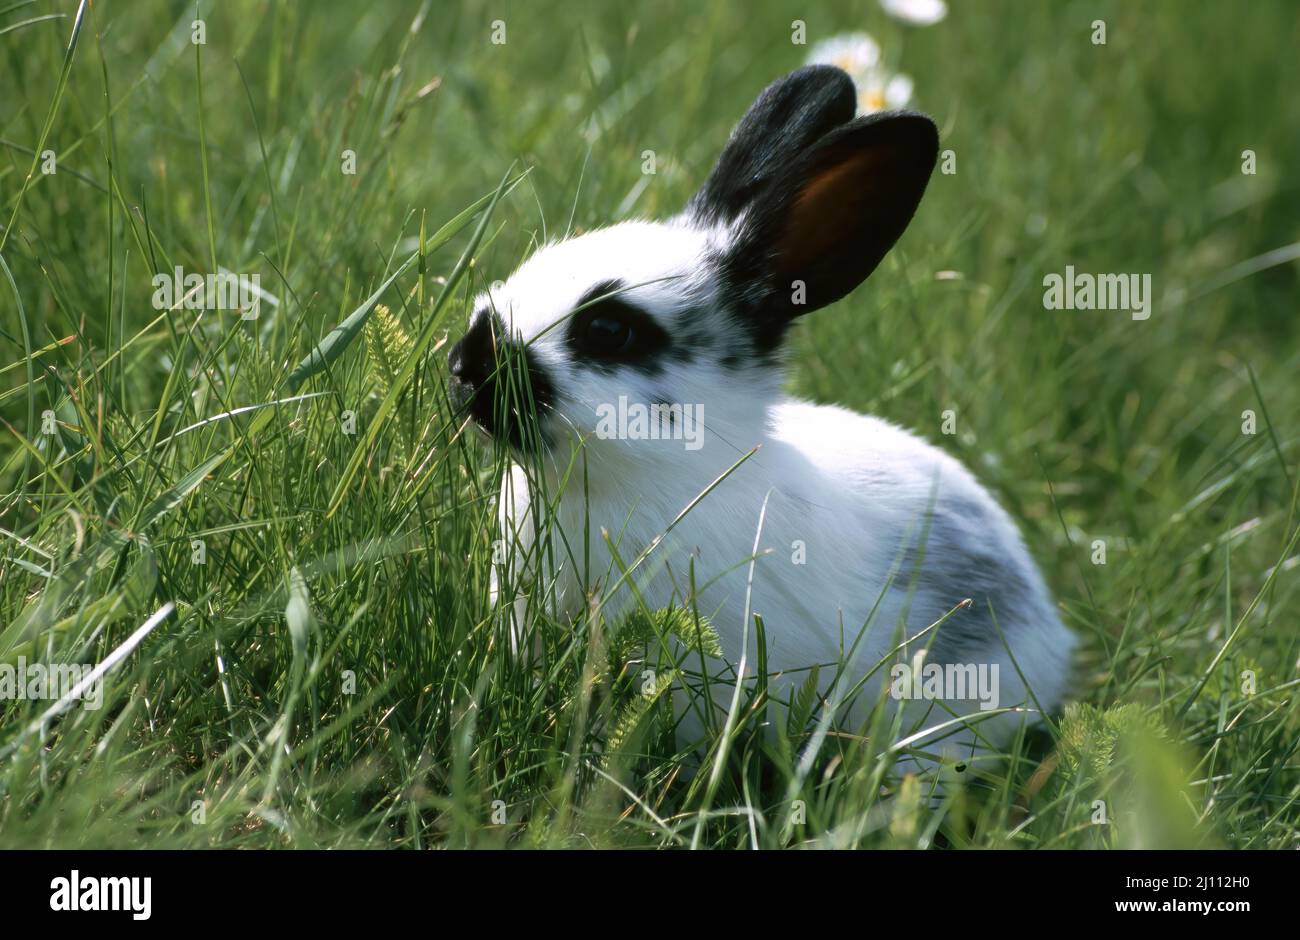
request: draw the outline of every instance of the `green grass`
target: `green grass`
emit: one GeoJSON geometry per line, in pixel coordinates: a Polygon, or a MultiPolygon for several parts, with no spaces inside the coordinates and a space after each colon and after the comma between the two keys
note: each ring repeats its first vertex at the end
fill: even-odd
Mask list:
{"type": "Polygon", "coordinates": [[[1300,556],[1296,545],[1300,400],[1297,289],[1300,23],[1291,4],[961,2],[941,25],[906,32],[869,3],[593,4],[200,3],[208,44],[191,45],[192,3],[102,3],[87,11],[70,53],[74,5],[37,1],[0,8],[0,417],[0,662],[104,662],[157,612],[175,605],[113,668],[100,707],[39,720],[51,702],[0,701],[0,846],[705,846],[1294,847],[1300,830],[1300,556]],[[914,428],[965,460],[1017,518],[1082,646],[1076,708],[992,766],[931,796],[931,780],[897,779],[889,721],[821,736],[796,726],[761,739],[748,711],[715,779],[673,748],[667,697],[633,707],[640,678],[611,624],[530,622],[544,652],[532,666],[514,656],[488,598],[498,454],[454,425],[445,397],[445,342],[462,328],[471,290],[508,274],[538,241],[628,217],[674,212],[694,190],[752,95],[807,54],[789,41],[793,18],[806,20],[810,40],[865,27],[916,82],[916,105],[936,117],[958,172],[936,175],[911,230],[867,286],[797,329],[789,384],[796,393],[877,413],[914,428]],[[269,298],[251,322],[224,311],[155,310],[151,276],[173,269],[258,273],[269,298]],[[1070,264],[1082,271],[1151,273],[1153,316],[1043,309],[1041,278],[1070,264]],[[334,327],[373,300],[391,309],[385,328],[338,343],[301,382],[289,374],[334,327]],[[1107,20],[1107,45],[1090,43],[1091,20],[1107,20]],[[507,21],[506,45],[488,41],[495,18],[507,21]],[[57,173],[40,172],[44,149],[57,151],[57,173]],[[1242,174],[1242,150],[1255,151],[1259,172],[1242,174]],[[940,433],[944,411],[956,411],[958,434],[940,433]],[[645,149],[658,154],[656,175],[640,172],[645,149]]]}

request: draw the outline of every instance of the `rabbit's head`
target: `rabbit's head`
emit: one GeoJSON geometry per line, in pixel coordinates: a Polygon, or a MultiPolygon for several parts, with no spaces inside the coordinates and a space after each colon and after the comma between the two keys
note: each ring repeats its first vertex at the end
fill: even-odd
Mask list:
{"type": "MultiPolygon", "coordinates": [[[[847,74],[830,66],[797,69],[764,90],[739,123],[709,177],[681,214],[664,222],[630,221],[545,246],[528,259],[508,280],[477,297],[467,333],[449,354],[453,393],[484,428],[519,447],[536,441],[548,447],[568,433],[592,443],[602,440],[600,423],[620,401],[641,406],[704,405],[707,430],[750,447],[781,381],[778,359],[783,338],[793,319],[847,295],[871,273],[905,229],[921,198],[937,157],[937,131],[930,118],[911,112],[878,113],[854,119],[856,92],[847,74]]],[[[615,439],[601,447],[665,446],[665,442],[615,439]]]]}

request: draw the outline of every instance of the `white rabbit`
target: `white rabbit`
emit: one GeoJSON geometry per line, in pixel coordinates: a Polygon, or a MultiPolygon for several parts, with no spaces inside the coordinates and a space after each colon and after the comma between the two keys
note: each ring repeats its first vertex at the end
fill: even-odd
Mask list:
{"type": "MultiPolygon", "coordinates": [[[[484,428],[532,457],[514,462],[500,496],[501,539],[542,565],[545,597],[517,598],[516,605],[543,604],[558,616],[580,615],[603,590],[607,617],[637,602],[631,587],[621,581],[602,530],[626,566],[650,549],[631,581],[647,606],[693,605],[713,623],[732,668],[745,656],[747,678],[756,670],[755,613],[763,619],[773,697],[788,697],[815,663],[833,700],[885,662],[842,715],[858,721],[899,673],[890,667],[928,646],[924,661],[972,681],[979,666],[997,681],[995,705],[1029,709],[954,725],[953,715],[978,715],[989,696],[932,685],[945,702],[906,706],[936,732],[915,742],[947,752],[1003,745],[1025,714],[1056,708],[1066,693],[1073,638],[1061,623],[1042,579],[1008,516],[958,461],[897,426],[841,408],[793,400],[782,394],[781,343],[794,318],[842,298],[867,277],[907,227],[937,159],[938,133],[929,117],[901,111],[855,118],[854,84],[840,69],[817,65],[797,70],[766,88],[739,123],[707,181],[681,214],[665,222],[631,221],[544,246],[504,282],[477,298],[466,336],[450,352],[451,392],[484,428]],[[650,423],[661,439],[648,439],[634,419],[611,435],[611,415],[656,407],[650,423]],[[506,351],[520,364],[522,394],[508,402],[502,390],[506,351]],[[846,662],[837,691],[828,688],[840,662],[846,662]],[[544,546],[533,543],[540,524],[550,533],[544,546]],[[968,598],[967,604],[932,631],[925,631],[968,598]],[[544,480],[530,479],[524,464],[536,465],[544,480]]],[[[732,691],[716,696],[724,709],[732,691]]]]}

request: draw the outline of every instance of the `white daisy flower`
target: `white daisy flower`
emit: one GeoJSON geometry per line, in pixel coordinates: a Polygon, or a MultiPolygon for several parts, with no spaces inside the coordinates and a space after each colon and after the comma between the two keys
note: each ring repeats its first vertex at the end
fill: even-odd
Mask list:
{"type": "Polygon", "coordinates": [[[841,34],[816,43],[809,51],[806,64],[813,65],[819,64],[836,66],[849,74],[854,79],[879,65],[881,50],[877,42],[869,35],[863,32],[841,34]]]}
{"type": "Polygon", "coordinates": [[[913,82],[909,76],[899,73],[891,75],[882,69],[877,69],[859,79],[855,78],[858,95],[858,115],[868,114],[878,111],[903,108],[912,100],[913,82]]]}
{"type": "Polygon", "coordinates": [[[858,103],[857,114],[861,115],[883,110],[902,108],[910,102],[913,90],[913,80],[907,75],[891,72],[882,65],[880,46],[869,34],[860,32],[835,36],[815,44],[809,52],[806,63],[832,65],[846,72],[855,84],[858,103]]]}
{"type": "Polygon", "coordinates": [[[947,6],[944,0],[880,0],[880,5],[888,15],[906,24],[917,26],[926,26],[933,25],[943,20],[947,14],[947,6]]]}

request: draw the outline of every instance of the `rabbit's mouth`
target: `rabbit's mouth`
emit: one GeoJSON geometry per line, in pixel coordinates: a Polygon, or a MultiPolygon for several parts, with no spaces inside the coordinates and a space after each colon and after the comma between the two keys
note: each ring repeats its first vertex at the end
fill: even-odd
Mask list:
{"type": "Polygon", "coordinates": [[[479,316],[468,332],[449,352],[449,397],[459,419],[468,416],[486,433],[523,453],[550,447],[550,441],[543,415],[550,410],[553,394],[551,381],[522,344],[503,340],[492,316],[479,316]]]}

